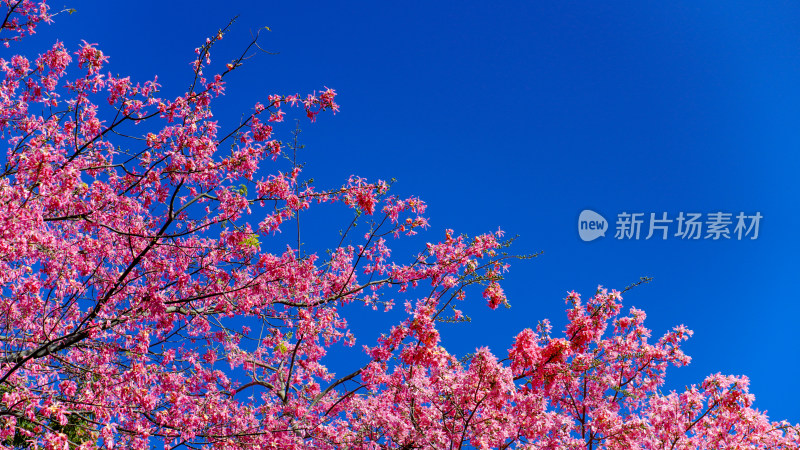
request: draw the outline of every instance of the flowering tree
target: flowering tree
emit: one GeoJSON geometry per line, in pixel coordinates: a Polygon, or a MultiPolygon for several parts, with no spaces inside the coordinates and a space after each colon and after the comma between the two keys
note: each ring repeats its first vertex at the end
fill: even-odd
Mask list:
{"type": "MultiPolygon", "coordinates": [[[[295,448],[454,448],[466,445],[482,448],[798,448],[797,428],[771,421],[753,408],[746,378],[713,375],[682,393],[661,393],[666,367],[690,362],[679,346],[692,332],[679,326],[652,343],[640,309],[621,314],[621,293],[600,289],[584,303],[576,292],[568,294],[568,324],[561,337],[553,337],[549,323],[519,333],[502,360],[483,348],[462,362],[442,348],[436,322],[463,319],[456,305],[479,285],[490,309],[508,303],[499,282],[508,264],[500,231],[469,238],[447,230],[442,240],[405,259],[392,256],[390,244],[427,226],[421,199],[390,196],[387,183],[352,177],[339,188],[321,189],[300,181],[300,167],[281,158],[289,147],[274,136],[289,107],[298,107],[313,121],[320,112],[338,110],[331,88],[313,95],[269,95],[232,129],[223,131],[212,117],[212,103],[224,90],[226,77],[240,66],[248,51],[208,77],[211,49],[226,31],[222,30],[196,50],[190,90],[173,100],[160,98],[156,80],[141,83],[101,73],[108,58],[91,43],[70,54],[61,42],[34,59],[11,55],[0,58],[0,128],[8,145],[0,185],[0,448],[295,448]],[[276,234],[301,211],[340,202],[368,221],[351,225],[328,254],[300,253],[298,246],[276,234]],[[375,342],[363,346],[365,363],[337,375],[326,367],[327,350],[356,343],[342,312],[360,307],[391,309],[396,298],[404,299],[405,317],[375,342]]],[[[7,47],[51,19],[45,2],[2,0],[5,14],[0,36],[7,47]]]]}

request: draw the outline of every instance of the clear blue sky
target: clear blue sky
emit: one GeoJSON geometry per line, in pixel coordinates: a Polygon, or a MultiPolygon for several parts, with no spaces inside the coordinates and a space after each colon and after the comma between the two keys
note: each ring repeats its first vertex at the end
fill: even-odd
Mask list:
{"type": "Polygon", "coordinates": [[[82,39],[97,43],[111,58],[110,70],[144,81],[157,73],[168,97],[187,87],[193,49],[236,14],[242,17],[214,55],[220,65],[236,56],[256,28],[270,26],[261,46],[279,54],[254,57],[231,81],[217,116],[234,124],[242,111],[270,93],[306,93],[326,85],[337,90],[342,111],[303,128],[307,172],[321,186],[338,186],[352,173],[371,178],[397,178],[396,192],[418,195],[428,202],[432,228],[422,239],[437,240],[445,227],[472,234],[501,228],[521,236],[514,250],[521,253],[545,252],[539,259],[514,264],[505,286],[513,308],[490,312],[479,297],[468,310],[472,324],[444,327],[444,345],[459,354],[485,344],[501,355],[518,331],[548,317],[558,329],[564,324],[565,292],[575,290],[589,296],[598,284],[619,290],[646,274],[655,280],[626,294],[625,303],[645,310],[655,337],[681,322],[696,332],[684,348],[694,359],[689,367],[668,371],[668,388],[680,389],[714,372],[749,375],[757,406],[774,418],[800,422],[797,284],[800,278],[796,171],[800,168],[800,5],[787,1],[564,2],[392,2],[152,1],[122,2],[57,0],[78,11],[43,29],[25,48],[40,50],[58,38],[74,50],[82,39]],[[577,217],[582,209],[593,209],[613,222],[619,212],[727,212],[762,213],[758,240],[614,240],[612,234],[587,244],[578,238],[577,217]]]}

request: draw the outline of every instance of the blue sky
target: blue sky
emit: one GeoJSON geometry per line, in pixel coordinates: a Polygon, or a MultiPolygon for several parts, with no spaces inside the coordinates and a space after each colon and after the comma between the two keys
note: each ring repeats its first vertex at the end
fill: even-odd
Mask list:
{"type": "MultiPolygon", "coordinates": [[[[306,172],[321,186],[338,186],[352,173],[372,179],[396,178],[395,192],[427,200],[432,228],[419,241],[439,239],[445,227],[471,234],[502,228],[519,239],[514,248],[517,253],[545,252],[541,257],[513,264],[505,286],[512,308],[491,312],[478,297],[465,310],[474,319],[470,325],[444,326],[444,345],[457,354],[485,344],[501,355],[518,331],[548,317],[558,329],[564,324],[565,292],[575,290],[589,296],[598,284],[619,290],[646,275],[655,280],[626,294],[625,305],[645,309],[654,337],[681,323],[696,333],[684,348],[693,359],[691,366],[668,371],[668,389],[680,389],[715,372],[749,376],[758,407],[774,418],[800,422],[800,388],[796,286],[800,278],[796,173],[800,165],[797,147],[800,140],[800,5],[793,2],[761,1],[591,2],[335,2],[145,1],[132,2],[74,1],[65,4],[78,10],[43,29],[24,48],[35,53],[58,38],[74,50],[82,39],[97,43],[111,58],[110,70],[143,81],[158,73],[166,97],[176,96],[188,86],[193,49],[236,14],[241,18],[215,52],[214,62],[221,65],[235,57],[258,27],[270,26],[260,45],[277,54],[254,57],[232,79],[216,113],[222,122],[235,123],[243,112],[270,93],[305,93],[327,86],[338,91],[342,112],[303,126],[306,172]],[[598,211],[612,224],[620,212],[663,213],[762,213],[758,240],[615,240],[613,234],[585,243],[578,238],[577,217],[584,208],[598,211]]],[[[374,316],[358,313],[352,322],[367,329],[374,316]]]]}

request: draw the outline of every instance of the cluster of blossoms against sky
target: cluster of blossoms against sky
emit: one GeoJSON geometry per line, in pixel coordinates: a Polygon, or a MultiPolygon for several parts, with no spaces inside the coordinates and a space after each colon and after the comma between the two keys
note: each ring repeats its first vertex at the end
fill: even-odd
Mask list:
{"type": "MultiPolygon", "coordinates": [[[[459,360],[442,346],[439,323],[464,321],[459,305],[478,297],[492,309],[509,304],[501,284],[509,259],[501,230],[472,237],[447,230],[414,254],[401,254],[396,243],[428,227],[423,200],[393,196],[387,183],[352,176],[337,187],[321,188],[303,180],[301,167],[287,157],[290,148],[278,137],[287,114],[299,108],[312,121],[325,111],[338,111],[332,88],[307,95],[266,94],[233,128],[222,129],[211,108],[256,41],[239,58],[218,67],[211,64],[211,48],[225,35],[225,28],[202,44],[188,74],[190,89],[174,99],[161,98],[156,80],[139,82],[107,72],[108,56],[88,42],[71,51],[60,41],[35,58],[5,53],[0,61],[0,129],[8,146],[0,185],[0,448],[88,449],[255,448],[574,448],[797,448],[800,436],[791,424],[771,421],[754,407],[747,378],[714,374],[680,392],[661,392],[667,367],[690,363],[680,346],[692,333],[681,325],[654,339],[644,324],[645,312],[634,308],[623,312],[621,292],[600,288],[586,299],[573,292],[566,297],[568,324],[557,334],[546,320],[537,329],[522,329],[501,356],[482,348],[459,360]],[[329,248],[313,252],[286,238],[299,213],[310,209],[350,211],[355,218],[329,248]],[[373,342],[357,341],[346,314],[359,308],[395,309],[400,319],[373,342]],[[329,351],[351,349],[353,367],[343,374],[330,371],[329,351]]],[[[2,0],[6,18],[0,36],[8,48],[52,17],[44,1],[2,0]]]]}

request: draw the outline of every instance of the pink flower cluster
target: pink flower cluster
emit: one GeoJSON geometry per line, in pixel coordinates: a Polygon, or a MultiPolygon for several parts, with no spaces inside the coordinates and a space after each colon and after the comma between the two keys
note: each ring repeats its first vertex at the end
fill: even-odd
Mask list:
{"type": "MultiPolygon", "coordinates": [[[[211,110],[225,90],[226,76],[244,63],[238,58],[210,77],[212,47],[227,32],[225,28],[198,48],[189,73],[190,90],[172,100],[159,97],[156,79],[142,83],[104,73],[109,58],[90,43],[71,55],[60,42],[33,61],[19,55],[0,58],[0,129],[7,140],[0,195],[0,449],[305,448],[491,448],[584,449],[799,448],[798,427],[772,421],[754,407],[746,378],[713,375],[681,392],[662,393],[667,367],[690,363],[680,346],[692,333],[680,325],[651,343],[644,312],[633,308],[623,316],[620,292],[601,289],[584,302],[577,293],[568,294],[567,326],[556,338],[548,322],[520,332],[502,356],[481,347],[461,361],[444,348],[439,323],[467,321],[459,304],[481,295],[491,309],[509,305],[501,283],[509,260],[502,231],[470,237],[446,229],[440,241],[419,245],[424,250],[409,256],[402,245],[428,226],[423,200],[390,195],[388,183],[352,176],[339,188],[319,188],[307,179],[279,139],[285,117],[298,109],[313,121],[324,111],[338,111],[332,89],[305,96],[272,94],[232,127],[216,119],[211,110]],[[404,306],[385,333],[359,347],[347,319],[355,308],[392,309],[396,301],[404,306]],[[300,216],[334,230],[343,210],[348,216],[340,235],[305,237],[300,216]],[[329,251],[314,252],[305,242],[330,239],[329,251]],[[340,374],[332,370],[343,362],[352,366],[340,374]]],[[[32,32],[38,22],[50,20],[44,2],[4,0],[6,44],[32,32]]]]}

